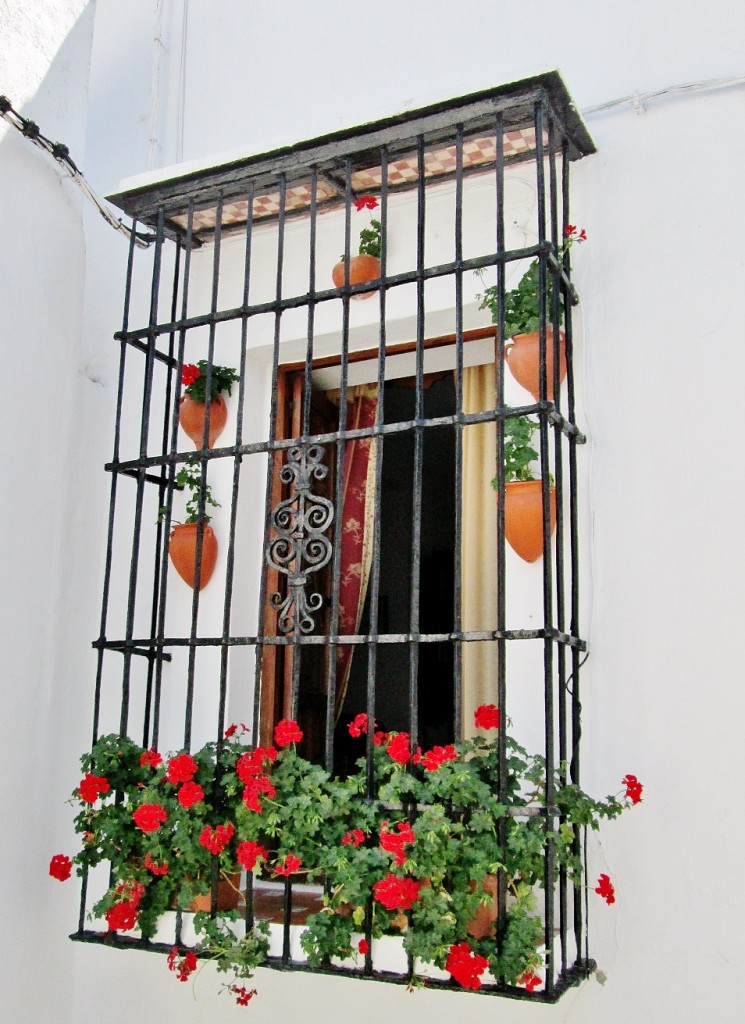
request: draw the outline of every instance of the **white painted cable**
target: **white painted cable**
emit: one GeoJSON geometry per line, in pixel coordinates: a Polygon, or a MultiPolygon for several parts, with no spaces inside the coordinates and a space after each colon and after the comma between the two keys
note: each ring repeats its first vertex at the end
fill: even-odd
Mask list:
{"type": "Polygon", "coordinates": [[[148,169],[152,171],[157,165],[158,137],[159,105],[159,88],[161,56],[163,48],[162,34],[163,28],[163,15],[162,0],[155,0],[155,33],[153,38],[154,50],[151,80],[150,114],[149,129],[149,146],[148,169]]]}
{"type": "Polygon", "coordinates": [[[692,93],[717,91],[721,89],[738,87],[745,84],[745,77],[737,77],[706,80],[670,86],[644,93],[636,93],[604,102],[584,109],[580,111],[582,117],[589,117],[628,104],[638,112],[642,112],[644,103],[659,99],[692,93]]]}

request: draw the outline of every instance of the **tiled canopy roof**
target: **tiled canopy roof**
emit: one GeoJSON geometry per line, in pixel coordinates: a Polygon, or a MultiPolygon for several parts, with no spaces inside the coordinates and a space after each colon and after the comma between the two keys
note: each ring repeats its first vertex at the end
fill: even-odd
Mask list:
{"type": "Polygon", "coordinates": [[[236,228],[246,223],[250,194],[253,222],[269,221],[280,213],[280,180],[286,183],[284,208],[287,215],[301,214],[310,209],[315,175],[315,199],[318,210],[344,204],[347,194],[379,193],[383,186],[383,164],[387,163],[387,189],[392,192],[416,188],[421,176],[429,182],[445,181],[456,176],[458,144],[462,145],[462,175],[487,172],[498,164],[500,147],[505,164],[535,157],[537,149],[536,126],[540,124],[540,148],[565,146],[569,160],[594,152],[594,146],[557,72],[551,72],[534,78],[281,149],[131,189],[109,198],[119,207],[142,222],[154,227],[162,207],[166,233],[184,235],[191,219],[193,239],[208,238],[215,230],[221,202],[220,228],[236,228]],[[413,136],[421,138],[421,154],[411,146],[413,136]]]}

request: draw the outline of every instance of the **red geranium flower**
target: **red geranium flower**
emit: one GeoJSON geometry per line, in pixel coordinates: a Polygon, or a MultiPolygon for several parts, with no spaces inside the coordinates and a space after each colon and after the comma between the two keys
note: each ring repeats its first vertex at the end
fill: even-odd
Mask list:
{"type": "Polygon", "coordinates": [[[240,734],[250,732],[250,729],[243,723],[238,723],[240,724],[233,723],[226,729],[224,734],[225,738],[231,738],[236,732],[240,727],[240,734]]]}
{"type": "Polygon", "coordinates": [[[364,938],[359,940],[357,948],[359,953],[364,956],[369,952],[369,945],[368,941],[364,938]]]}
{"type": "Polygon", "coordinates": [[[347,728],[351,737],[358,738],[363,734],[367,734],[368,730],[368,718],[366,713],[361,713],[356,715],[354,719],[349,724],[347,728]]]}
{"type": "Polygon", "coordinates": [[[124,899],[139,904],[146,891],[144,885],[140,882],[134,879],[126,879],[117,885],[115,891],[117,895],[123,896],[124,899]]]}
{"type": "Polygon", "coordinates": [[[375,746],[382,746],[386,744],[388,739],[388,734],[381,730],[376,730],[373,734],[373,742],[375,746]]]}
{"type": "Polygon", "coordinates": [[[193,779],[198,769],[198,765],[192,756],[186,753],[182,753],[170,759],[167,768],[167,775],[168,781],[174,784],[189,782],[193,779]]]}
{"type": "Polygon", "coordinates": [[[583,242],[587,240],[586,230],[583,228],[578,230],[577,225],[567,224],[564,229],[564,234],[565,238],[572,241],[583,242]]]}
{"type": "Polygon", "coordinates": [[[154,769],[158,767],[162,762],[162,756],[154,749],[149,749],[151,750],[144,751],[140,758],[140,766],[148,766],[154,769]]]}
{"type": "Polygon", "coordinates": [[[387,746],[387,751],[390,757],[397,762],[405,766],[411,758],[410,741],[409,733],[404,732],[400,732],[391,737],[388,741],[387,746]]]}
{"type": "Polygon", "coordinates": [[[481,987],[481,976],[488,967],[488,960],[484,957],[473,953],[469,944],[465,941],[450,947],[450,952],[444,967],[461,986],[468,989],[477,990],[481,987]]]}
{"type": "Polygon", "coordinates": [[[196,954],[192,951],[187,952],[179,962],[178,957],[178,948],[173,946],[168,956],[167,961],[168,967],[170,971],[176,971],[178,975],[178,980],[183,982],[187,981],[191,973],[195,971],[198,965],[198,960],[196,954]]]}
{"type": "Polygon", "coordinates": [[[615,902],[615,889],[607,874],[601,873],[598,879],[598,886],[593,890],[605,900],[609,906],[615,902]]]}
{"type": "Polygon", "coordinates": [[[493,704],[485,704],[476,709],[474,718],[476,727],[486,729],[499,728],[500,724],[500,710],[493,704]]]}
{"type": "Polygon", "coordinates": [[[257,989],[248,990],[245,986],[232,985],[231,990],[236,996],[236,1004],[246,1006],[253,996],[257,994],[257,989]]]}
{"type": "Polygon", "coordinates": [[[622,780],[626,788],[625,797],[630,800],[632,804],[638,804],[642,799],[643,786],[638,780],[636,776],[628,773],[622,780]]]}
{"type": "Polygon", "coordinates": [[[275,726],[274,737],[275,742],[278,747],[285,747],[292,743],[297,743],[302,740],[303,734],[296,721],[292,720],[283,719],[275,726]]]}
{"type": "Polygon", "coordinates": [[[425,753],[421,759],[421,763],[428,772],[433,772],[439,769],[444,763],[457,759],[457,753],[454,746],[451,744],[444,746],[435,746],[432,750],[425,753]]]}
{"type": "Polygon", "coordinates": [[[194,383],[201,375],[201,373],[197,365],[193,364],[184,364],[182,368],[182,374],[181,376],[182,384],[187,387],[194,383]]]}
{"type": "Polygon", "coordinates": [[[235,770],[240,780],[247,784],[253,778],[264,773],[266,766],[274,762],[278,755],[276,748],[272,747],[258,747],[253,751],[245,753],[237,760],[235,770]]]}
{"type": "Polygon", "coordinates": [[[410,909],[414,903],[419,900],[419,891],[421,887],[421,883],[411,878],[401,879],[390,873],[387,877],[375,883],[372,888],[376,900],[389,910],[400,909],[410,909]]]}
{"type": "Polygon", "coordinates": [[[345,834],[341,840],[341,844],[346,846],[349,845],[353,845],[356,849],[363,843],[366,837],[362,829],[353,829],[345,834]]]}
{"type": "Polygon", "coordinates": [[[134,811],[132,816],[136,824],[145,833],[157,831],[167,819],[167,812],[163,806],[154,802],[153,804],[143,804],[134,811]]]}
{"type": "Polygon", "coordinates": [[[107,793],[110,789],[110,784],[106,778],[87,773],[81,781],[78,789],[80,799],[91,804],[95,802],[99,796],[107,793]]]}
{"type": "Polygon", "coordinates": [[[152,860],[149,852],[147,852],[144,859],[144,867],[148,870],[155,876],[163,876],[169,874],[169,861],[163,861],[160,865],[152,860]]]}
{"type": "Polygon", "coordinates": [[[178,791],[177,796],[179,802],[183,807],[188,808],[204,800],[204,791],[202,786],[192,781],[184,783],[178,791]]]}
{"type": "Polygon", "coordinates": [[[517,979],[516,985],[524,986],[527,991],[531,992],[541,985],[541,979],[531,971],[527,971],[517,979]]]}
{"type": "Polygon", "coordinates": [[[236,853],[236,859],[240,865],[250,872],[254,868],[259,857],[263,857],[266,862],[269,856],[269,851],[264,847],[254,841],[243,841],[237,846],[236,853]]]}
{"type": "Polygon", "coordinates": [[[209,825],[205,826],[200,834],[199,839],[200,845],[209,850],[212,855],[218,855],[224,850],[232,838],[235,832],[234,826],[230,823],[226,823],[215,826],[214,831],[209,825]]]}
{"type": "Polygon", "coordinates": [[[71,876],[72,862],[68,856],[61,854],[52,856],[49,867],[49,872],[50,876],[60,881],[66,880],[71,876]]]}
{"type": "Polygon", "coordinates": [[[127,931],[136,927],[139,904],[139,900],[125,900],[115,904],[106,911],[105,915],[108,925],[109,931],[127,931]]]}
{"type": "Polygon", "coordinates": [[[388,830],[388,821],[382,823],[380,833],[380,847],[387,852],[394,855],[394,863],[400,866],[404,864],[406,857],[403,845],[414,844],[416,836],[409,822],[398,822],[398,833],[388,830]]]}
{"type": "Polygon", "coordinates": [[[378,201],[374,196],[368,195],[364,195],[354,200],[354,204],[357,211],[361,211],[364,209],[376,209],[378,205],[378,201]]]}
{"type": "Polygon", "coordinates": [[[301,858],[300,858],[293,854],[288,854],[284,859],[282,863],[276,866],[274,872],[274,876],[289,876],[297,871],[300,867],[302,863],[301,858]]]}
{"type": "Polygon", "coordinates": [[[259,796],[263,791],[271,800],[276,794],[276,789],[267,776],[250,777],[244,788],[243,795],[243,802],[248,809],[258,813],[262,812],[262,806],[259,802],[259,796]]]}

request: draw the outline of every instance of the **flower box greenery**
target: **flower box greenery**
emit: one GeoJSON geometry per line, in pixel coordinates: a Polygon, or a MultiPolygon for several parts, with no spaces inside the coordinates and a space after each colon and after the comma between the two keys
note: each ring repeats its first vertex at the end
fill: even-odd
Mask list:
{"type": "MultiPolygon", "coordinates": [[[[535,893],[545,882],[547,845],[553,845],[555,870],[564,869],[577,884],[582,876],[577,829],[614,817],[641,798],[642,788],[634,776],[625,776],[625,796],[596,801],[566,780],[565,765],[555,772],[556,828],[545,811],[546,772],[542,757],[530,756],[508,736],[505,786],[499,786],[498,709],[486,704],[476,712],[477,738],[425,751],[412,750],[407,733],[373,733],[373,790],[362,757],[354,774],[341,779],[299,756],[294,745],[303,737],[295,721],[279,722],[273,747],[248,747],[244,727],[230,726],[221,742],[164,758],[124,737],[104,735],[82,759],[83,777],[72,797],[79,809],[74,823],[83,845],[72,860],[58,853],[49,868],[54,878],[68,878],[74,861],[79,874],[105,861],[111,865],[111,884],[91,910],[113,932],[139,930],[143,940],[154,937],[160,917],[175,906],[187,910],[195,895],[208,893],[213,879],[237,870],[324,884],[323,909],[307,918],[300,940],[311,966],[331,958],[372,957],[370,940],[396,933],[414,960],[444,969],[462,986],[477,989],[486,970],[509,983],[531,989],[540,985],[542,926],[535,893]],[[499,951],[491,934],[471,927],[477,912],[492,901],[487,879],[503,871],[508,895],[499,951]]],[[[194,914],[194,926],[200,942],[194,950],[173,948],[167,964],[183,980],[204,960],[235,976],[226,986],[242,1005],[255,993],[242,984],[268,956],[267,923],[238,924],[239,910],[194,914]]],[[[358,714],[349,727],[364,749],[368,718],[358,714]]],[[[598,893],[612,901],[612,883],[601,878],[598,893]]]]}

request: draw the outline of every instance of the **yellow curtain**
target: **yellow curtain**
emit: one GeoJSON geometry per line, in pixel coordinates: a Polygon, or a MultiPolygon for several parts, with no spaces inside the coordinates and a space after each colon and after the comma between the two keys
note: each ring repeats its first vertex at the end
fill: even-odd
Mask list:
{"type": "MultiPolygon", "coordinates": [[[[461,555],[462,563],[462,627],[464,631],[497,629],[497,508],[496,493],[491,485],[496,466],[496,429],[494,422],[467,426],[463,432],[463,467],[461,555]]],[[[464,738],[474,736],[474,710],[483,703],[497,703],[497,643],[492,641],[474,641],[463,644],[461,705],[464,738]]],[[[496,392],[496,366],[492,363],[464,369],[463,377],[463,406],[466,413],[479,412],[494,408],[496,392]]]]}

